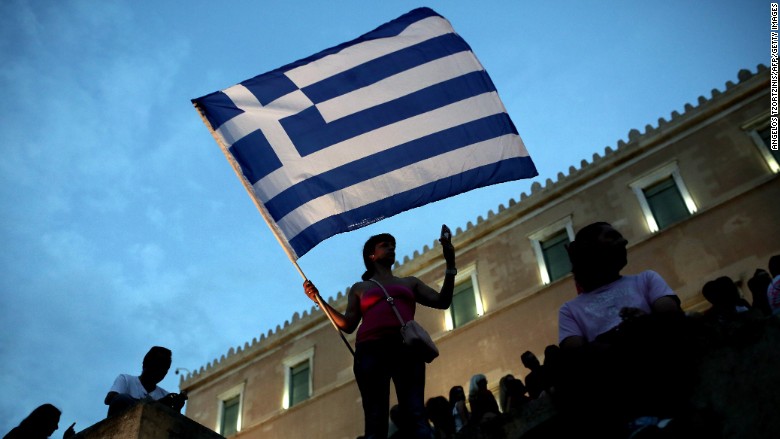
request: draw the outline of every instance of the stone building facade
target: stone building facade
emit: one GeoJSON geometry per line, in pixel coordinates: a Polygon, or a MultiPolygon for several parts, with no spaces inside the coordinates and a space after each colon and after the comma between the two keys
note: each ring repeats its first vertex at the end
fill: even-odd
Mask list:
{"type": "MultiPolygon", "coordinates": [[[[494,388],[507,372],[524,378],[526,372],[520,362],[520,354],[528,349],[540,356],[547,345],[557,343],[557,314],[559,306],[576,295],[563,247],[581,227],[596,221],[609,221],[628,238],[629,265],[622,272],[631,273],[650,268],[660,273],[681,299],[686,311],[700,311],[709,307],[699,292],[704,282],[725,275],[739,282],[745,298],[752,299],[745,283],[757,267],[765,268],[771,255],[780,253],[780,177],[780,156],[769,148],[769,71],[761,65],[756,72],[739,71],[739,81],[685,106],[685,112],[628,134],[628,140],[558,174],[556,181],[535,182],[529,195],[524,194],[455,233],[459,272],[453,308],[446,311],[418,308],[418,319],[431,333],[442,353],[427,369],[426,397],[445,395],[454,384],[466,387],[472,374],[483,373],[494,388]]],[[[234,349],[181,380],[181,389],[189,392],[186,416],[229,437],[260,439],[315,438],[352,439],[362,434],[363,423],[360,396],[351,370],[351,357],[323,314],[313,308],[265,335],[234,349]]],[[[395,269],[398,276],[414,275],[430,285],[440,285],[445,271],[440,251],[435,243],[399,263],[395,269]]],[[[342,310],[347,302],[340,292],[330,303],[342,310]]]]}

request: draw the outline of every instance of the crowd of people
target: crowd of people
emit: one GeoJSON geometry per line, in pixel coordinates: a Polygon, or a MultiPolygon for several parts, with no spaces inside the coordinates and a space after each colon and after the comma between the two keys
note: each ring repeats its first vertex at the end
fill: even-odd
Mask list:
{"type": "MultiPolygon", "coordinates": [[[[509,373],[499,379],[497,400],[484,374],[476,373],[471,377],[468,392],[461,386],[452,386],[448,398],[442,395],[424,400],[425,362],[405,341],[400,329],[414,317],[416,304],[446,310],[451,304],[457,267],[449,229],[443,226],[440,240],[446,265],[444,283],[438,292],[414,277],[397,278],[391,270],[395,261],[395,238],[388,234],[373,236],[365,243],[362,256],[367,271],[348,293],[347,308],[343,314],[322,300],[312,281],[304,282],[304,293],[321,306],[338,328],[349,333],[358,330],[353,369],[362,399],[366,439],[503,438],[503,424],[508,418],[517,417],[536,401],[545,401],[555,408],[554,422],[544,423],[527,433],[527,438],[592,437],[623,439],[719,437],[713,413],[697,410],[689,403],[701,354],[716,339],[724,339],[718,331],[731,323],[773,318],[780,313],[780,254],[769,258],[767,270],[759,267],[747,284],[752,296],[752,304],[743,298],[735,281],[724,276],[703,283],[701,293],[712,306],[702,313],[684,312],[676,294],[659,274],[649,269],[633,275],[620,273],[627,264],[627,240],[609,223],[596,222],[581,229],[567,248],[577,294],[558,309],[558,343],[546,346],[542,362],[529,350],[518,357],[528,372],[523,379],[509,373]],[[399,403],[389,408],[390,380],[394,384],[399,403]]],[[[144,400],[155,400],[180,412],[188,395],[171,393],[158,386],[171,367],[171,351],[155,345],[144,357],[141,375],[119,375],[105,398],[109,418],[144,400]]],[[[49,403],[39,407],[3,438],[48,438],[58,427],[61,411],[49,403]]],[[[75,435],[73,423],[64,433],[64,439],[75,435]]]]}
{"type": "MultiPolygon", "coordinates": [[[[780,285],[780,255],[770,258],[767,270],[759,269],[747,283],[752,295],[752,304],[742,298],[737,283],[728,277],[720,277],[704,283],[700,291],[711,306],[703,312],[684,312],[678,297],[658,273],[648,270],[635,274],[621,274],[627,263],[627,240],[611,224],[599,222],[582,228],[567,249],[578,295],[559,308],[559,343],[546,346],[542,363],[531,350],[520,355],[520,361],[528,371],[523,379],[508,373],[500,379],[496,399],[484,374],[473,374],[467,394],[461,386],[452,386],[448,398],[437,396],[427,399],[426,417],[436,439],[457,438],[501,438],[506,433],[503,426],[544,404],[555,409],[550,420],[525,433],[524,438],[589,437],[624,439],[656,438],[725,437],[719,427],[723,422],[716,414],[691,403],[703,358],[711,347],[729,344],[727,333],[731,323],[760,322],[780,313],[780,300],[777,290],[780,285]]],[[[391,438],[420,437],[408,434],[403,407],[396,405],[391,410],[389,429],[391,438]]],[[[743,343],[744,330],[739,330],[737,344],[743,343]]],[[[746,325],[755,333],[755,326],[746,325]]]]}

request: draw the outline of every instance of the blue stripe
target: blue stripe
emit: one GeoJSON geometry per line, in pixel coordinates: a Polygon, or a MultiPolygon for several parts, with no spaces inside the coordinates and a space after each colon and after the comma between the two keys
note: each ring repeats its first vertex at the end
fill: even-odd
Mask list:
{"type": "Polygon", "coordinates": [[[470,51],[470,48],[462,38],[455,34],[449,33],[417,44],[380,57],[335,75],[301,89],[311,101],[317,104],[375,83],[404,71],[459,52],[470,51]]]}
{"type": "Polygon", "coordinates": [[[500,113],[422,137],[379,153],[352,162],[310,178],[291,187],[264,203],[271,216],[277,221],[301,205],[321,196],[350,186],[360,182],[407,166],[426,159],[473,144],[508,134],[518,134],[506,113],[500,113]]]}
{"type": "Polygon", "coordinates": [[[326,124],[316,107],[311,107],[299,113],[279,120],[301,156],[306,156],[337,143],[379,128],[483,93],[495,91],[495,87],[485,71],[478,71],[448,80],[394,100],[339,119],[326,124]]]}
{"type": "Polygon", "coordinates": [[[229,150],[239,164],[246,179],[251,182],[258,181],[275,170],[283,166],[277,155],[261,130],[257,130],[234,143],[229,150]]]}
{"type": "Polygon", "coordinates": [[[433,182],[370,204],[339,215],[332,216],[313,224],[289,241],[290,245],[298,256],[302,256],[320,242],[336,234],[356,229],[380,220],[411,209],[481,187],[524,178],[530,178],[538,174],[530,156],[510,159],[464,172],[458,175],[433,182]]]}
{"type": "Polygon", "coordinates": [[[375,29],[350,41],[340,44],[284,66],[275,70],[285,72],[328,56],[339,52],[349,47],[373,40],[385,38],[389,38],[397,36],[412,24],[421,20],[434,16],[441,17],[438,13],[428,8],[418,8],[391,21],[382,25],[375,29]]]}
{"type": "Polygon", "coordinates": [[[237,108],[231,99],[223,91],[218,91],[191,101],[200,109],[211,126],[212,130],[216,130],[225,122],[245,112],[237,108]]]}
{"type": "Polygon", "coordinates": [[[251,91],[261,104],[264,106],[281,97],[297,90],[298,88],[287,76],[280,72],[270,72],[242,82],[241,84],[251,91]]]}

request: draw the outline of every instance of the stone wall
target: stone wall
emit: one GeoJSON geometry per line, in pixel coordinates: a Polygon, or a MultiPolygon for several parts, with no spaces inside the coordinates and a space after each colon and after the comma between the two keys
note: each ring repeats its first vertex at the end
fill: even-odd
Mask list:
{"type": "Polygon", "coordinates": [[[99,422],[76,434],[73,439],[224,439],[222,436],[179,413],[158,403],[152,402],[142,402],[124,412],[99,422]]]}

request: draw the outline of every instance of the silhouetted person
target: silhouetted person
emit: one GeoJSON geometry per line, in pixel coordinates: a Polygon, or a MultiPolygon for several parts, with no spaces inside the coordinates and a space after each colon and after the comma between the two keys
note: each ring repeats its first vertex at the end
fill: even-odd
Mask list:
{"type": "Polygon", "coordinates": [[[466,397],[465,392],[462,386],[453,386],[449,392],[449,401],[450,407],[454,420],[456,433],[460,431],[470,421],[470,414],[468,409],[466,406],[466,397]]]}
{"type": "Polygon", "coordinates": [[[733,321],[739,314],[747,312],[750,308],[746,301],[741,298],[738,288],[731,278],[725,276],[721,276],[714,280],[706,282],[702,288],[702,293],[705,298],[712,306],[704,312],[705,317],[714,321],[721,322],[733,321]]]}
{"type": "Polygon", "coordinates": [[[678,373],[679,344],[675,332],[685,319],[679,299],[658,273],[648,270],[635,275],[622,275],[621,271],[627,264],[627,240],[608,223],[598,222],[584,227],[577,233],[573,242],[567,247],[579,296],[563,304],[559,311],[559,341],[561,360],[552,401],[568,419],[562,425],[573,430],[567,434],[585,437],[622,437],[629,422],[643,416],[657,416],[675,412],[674,399],[685,391],[677,377],[678,373]]]}
{"type": "Polygon", "coordinates": [[[770,258],[768,266],[770,274],[773,278],[771,283],[767,288],[767,298],[773,314],[780,314],[780,255],[775,255],[770,258]]]}
{"type": "Polygon", "coordinates": [[[428,418],[433,425],[434,435],[434,439],[446,439],[453,438],[455,434],[455,421],[448,400],[443,396],[437,396],[429,399],[426,403],[426,409],[428,418]]]}
{"type": "Polygon", "coordinates": [[[535,354],[530,351],[526,351],[521,356],[521,362],[526,368],[530,370],[529,374],[525,378],[525,386],[531,399],[537,399],[541,393],[549,388],[549,380],[547,376],[546,368],[541,364],[535,354]]]}
{"type": "Polygon", "coordinates": [[[768,300],[767,291],[769,286],[772,282],[772,276],[765,270],[757,268],[752,277],[747,282],[748,289],[750,290],[752,297],[752,304],[753,308],[759,310],[765,317],[773,314],[768,300]]]}
{"type": "Polygon", "coordinates": [[[604,222],[597,222],[583,228],[575,235],[575,240],[567,247],[577,288],[581,294],[565,303],[559,310],[559,344],[562,349],[582,346],[587,343],[595,342],[596,338],[619,326],[623,320],[644,314],[668,312],[682,314],[679,299],[658,273],[648,270],[636,275],[621,275],[621,270],[627,265],[627,240],[609,224],[604,222]]]}
{"type": "Polygon", "coordinates": [[[120,374],[115,380],[110,390],[105,397],[104,403],[109,406],[108,417],[112,416],[134,405],[142,400],[153,400],[180,411],[187,398],[185,391],[181,394],[171,393],[160,387],[158,385],[165,377],[172,363],[172,352],[165,347],[153,346],[143,359],[141,376],[137,376],[125,374],[120,374]]]}
{"type": "MultiPolygon", "coordinates": [[[[52,404],[43,404],[32,411],[20,424],[5,435],[2,439],[44,439],[48,438],[57,430],[61,415],[61,411],[52,404]]],[[[63,438],[69,438],[75,434],[74,428],[75,422],[63,433],[63,438]]]]}
{"type": "Polygon", "coordinates": [[[525,404],[531,400],[527,394],[527,390],[522,381],[511,374],[507,374],[500,379],[499,386],[499,399],[501,411],[504,413],[521,410],[525,404]]]}
{"type": "Polygon", "coordinates": [[[409,413],[402,408],[399,404],[394,404],[389,411],[388,434],[388,439],[410,439],[414,437],[415,424],[414,420],[410,417],[409,413]]]}
{"type": "Polygon", "coordinates": [[[471,377],[468,400],[471,410],[471,415],[470,422],[474,424],[478,424],[484,421],[492,418],[496,416],[500,413],[497,401],[492,393],[487,387],[487,378],[482,374],[477,374],[471,377]]]}
{"type": "Polygon", "coordinates": [[[550,344],[544,348],[544,357],[543,366],[545,371],[547,382],[547,388],[545,389],[548,393],[552,394],[560,376],[563,365],[562,362],[563,361],[560,347],[556,344],[550,344]]]}

